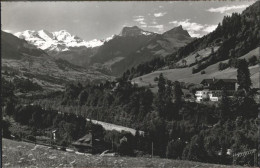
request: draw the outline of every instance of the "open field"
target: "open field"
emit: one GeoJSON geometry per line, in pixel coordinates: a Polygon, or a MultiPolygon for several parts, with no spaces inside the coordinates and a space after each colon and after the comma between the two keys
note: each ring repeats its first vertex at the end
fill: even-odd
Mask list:
{"type": "MultiPolygon", "coordinates": [[[[204,71],[205,71],[205,74],[202,74],[199,72],[195,74],[192,74],[192,69],[193,67],[182,68],[178,69],[172,69],[156,71],[139,77],[133,79],[132,81],[140,86],[148,86],[150,83],[152,86],[157,85],[155,81],[154,80],[155,77],[159,77],[160,73],[161,73],[167,78],[172,81],[174,81],[178,80],[179,82],[183,82],[199,84],[203,79],[211,78],[216,77],[214,78],[232,79],[236,79],[237,77],[237,69],[233,68],[228,68],[219,72],[218,67],[219,63],[217,63],[207,67],[204,71]]],[[[257,65],[249,67],[251,78],[252,83],[252,87],[258,88],[259,86],[259,65],[257,65]]],[[[241,60],[243,58],[247,59],[254,55],[258,57],[260,56],[259,49],[260,48],[256,48],[248,53],[242,57],[241,56],[241,60]]],[[[222,61],[223,63],[227,63],[229,61],[222,61]]]]}
{"type": "Polygon", "coordinates": [[[165,159],[156,158],[152,159],[151,158],[129,157],[101,157],[98,155],[83,154],[79,154],[51,149],[45,146],[39,145],[35,145],[30,143],[13,141],[14,140],[3,139],[2,146],[2,163],[3,167],[44,167],[42,168],[51,167],[87,167],[85,168],[92,167],[139,167],[170,168],[177,167],[181,167],[214,168],[230,168],[235,166],[230,166],[213,164],[209,164],[197,162],[186,161],[165,159]]]}

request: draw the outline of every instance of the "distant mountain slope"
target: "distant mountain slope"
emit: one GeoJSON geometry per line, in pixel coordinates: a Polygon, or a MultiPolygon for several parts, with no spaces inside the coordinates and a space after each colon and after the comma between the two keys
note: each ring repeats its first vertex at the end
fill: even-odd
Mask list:
{"type": "MultiPolygon", "coordinates": [[[[50,56],[40,49],[39,49],[23,40],[18,38],[13,35],[8,33],[2,32],[2,71],[8,71],[14,73],[15,76],[22,78],[31,78],[35,82],[42,86],[43,88],[52,89],[62,88],[67,82],[85,81],[102,80],[108,80],[112,78],[99,72],[92,69],[86,69],[79,66],[74,65],[65,60],[60,59],[56,59],[50,56]],[[12,54],[15,53],[15,55],[12,54]]],[[[6,74],[5,77],[9,77],[6,74]]]]}
{"type": "Polygon", "coordinates": [[[174,52],[181,47],[193,40],[185,29],[184,31],[181,26],[172,29],[162,34],[158,34],[143,30],[136,26],[131,27],[124,27],[118,35],[115,35],[105,40],[95,40],[88,42],[85,41],[76,36],[72,35],[64,30],[50,33],[46,30],[34,31],[27,30],[27,31],[15,33],[17,37],[24,39],[29,43],[34,45],[38,48],[43,50],[51,56],[55,58],[60,58],[66,60],[75,65],[102,70],[104,72],[118,76],[127,69],[137,65],[143,62],[148,61],[156,57],[164,57],[174,52]]]}
{"type": "Polygon", "coordinates": [[[43,50],[49,54],[50,56],[54,56],[55,58],[59,58],[64,59],[76,65],[85,66],[89,65],[90,58],[96,51],[99,46],[103,45],[103,43],[107,40],[99,40],[95,39],[91,41],[85,41],[78,37],[79,36],[72,35],[68,32],[65,30],[54,32],[51,33],[45,30],[35,31],[27,30],[23,32],[19,32],[15,33],[15,36],[20,37],[18,38],[24,39],[29,43],[34,45],[38,48],[43,50]]]}
{"type": "Polygon", "coordinates": [[[21,40],[11,34],[1,31],[1,54],[2,58],[9,59],[21,59],[22,53],[27,54],[32,54],[35,56],[42,56],[46,55],[44,51],[38,49],[33,45],[28,44],[25,40],[21,40]]]}
{"type": "Polygon", "coordinates": [[[179,48],[184,46],[193,40],[190,36],[187,31],[182,28],[182,26],[180,26],[172,29],[162,34],[157,34],[145,44],[138,49],[138,50],[131,53],[123,60],[119,62],[118,62],[112,66],[112,71],[117,72],[117,75],[121,75],[125,70],[138,65],[147,61],[149,61],[157,57],[164,57],[178,50],[179,48]]]}
{"type": "MultiPolygon", "coordinates": [[[[120,33],[120,34],[115,36],[112,40],[109,41],[104,43],[104,45],[100,47],[96,54],[93,56],[91,60],[92,64],[96,63],[103,64],[112,60],[119,60],[118,58],[124,59],[131,53],[135,51],[145,44],[155,36],[155,33],[148,32],[141,29],[136,26],[132,26],[134,27],[124,27],[120,33]]],[[[104,67],[109,69],[111,67],[104,67]]]]}
{"type": "Polygon", "coordinates": [[[92,58],[91,63],[98,63],[101,67],[109,69],[112,74],[117,76],[122,74],[126,69],[137,65],[143,62],[148,61],[156,57],[164,57],[167,55],[171,54],[175,51],[193,40],[185,29],[184,31],[181,26],[172,29],[162,34],[158,34],[150,32],[143,30],[136,26],[131,27],[124,27],[119,35],[115,36],[113,39],[101,46],[97,52],[92,58]]]}

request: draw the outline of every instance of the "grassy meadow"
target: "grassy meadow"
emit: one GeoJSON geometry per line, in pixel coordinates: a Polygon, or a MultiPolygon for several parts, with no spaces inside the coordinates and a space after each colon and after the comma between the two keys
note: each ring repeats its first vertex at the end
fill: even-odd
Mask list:
{"type": "MultiPolygon", "coordinates": [[[[192,73],[192,69],[194,66],[190,67],[175,69],[159,70],[133,79],[132,81],[140,86],[146,86],[151,85],[156,87],[157,83],[154,80],[155,77],[159,77],[160,73],[161,73],[169,80],[174,81],[178,80],[180,82],[193,83],[198,84],[204,79],[216,77],[214,78],[235,79],[237,78],[237,69],[233,68],[228,68],[219,72],[218,67],[219,63],[216,63],[205,68],[205,74],[201,74],[200,72],[193,74],[192,73]]],[[[257,65],[249,67],[250,72],[250,76],[252,83],[252,87],[258,88],[259,86],[259,65],[257,65]]],[[[259,57],[259,47],[239,58],[241,59],[245,58],[247,60],[254,55],[259,57]]],[[[194,55],[190,55],[192,56],[187,57],[187,62],[192,62],[193,60],[194,55]]],[[[223,61],[221,62],[226,63],[229,61],[225,60],[227,61],[223,61]]],[[[157,90],[153,88],[152,90],[157,90]]]]}
{"type": "Polygon", "coordinates": [[[51,167],[67,167],[94,168],[99,167],[101,168],[106,167],[121,168],[131,167],[140,168],[144,167],[161,168],[173,168],[180,167],[187,168],[185,167],[202,168],[230,168],[235,166],[230,166],[213,164],[209,164],[196,162],[177,160],[154,158],[128,157],[102,157],[98,155],[82,154],[77,154],[73,152],[66,152],[58,150],[48,148],[47,146],[37,145],[25,142],[19,142],[7,139],[3,139],[2,146],[2,167],[40,167],[44,168],[51,167]]]}

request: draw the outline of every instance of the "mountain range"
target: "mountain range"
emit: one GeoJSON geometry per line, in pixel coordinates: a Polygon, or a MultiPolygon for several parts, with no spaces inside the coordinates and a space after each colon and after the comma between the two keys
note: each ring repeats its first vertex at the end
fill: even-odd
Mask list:
{"type": "Polygon", "coordinates": [[[49,32],[45,30],[36,31],[32,30],[25,30],[27,31],[19,32],[15,33],[14,35],[21,39],[25,40],[30,44],[34,45],[38,48],[45,51],[47,53],[51,56],[69,61],[71,63],[76,64],[74,65],[84,66],[88,65],[89,61],[89,57],[95,53],[96,48],[104,44],[104,42],[109,40],[113,37],[108,38],[104,40],[98,40],[96,39],[89,41],[82,40],[82,39],[75,35],[71,35],[70,33],[65,30],[63,30],[55,32],[49,32]]]}
{"type": "MultiPolygon", "coordinates": [[[[146,31],[136,26],[128,27],[123,27],[119,33],[104,40],[98,40],[86,41],[64,30],[51,33],[45,30],[19,32],[14,35],[8,33],[2,32],[2,69],[14,71],[22,76],[29,75],[34,79],[43,81],[60,85],[60,86],[69,81],[100,80],[114,79],[115,76],[121,76],[124,72],[128,72],[129,79],[135,78],[133,82],[149,84],[156,73],[163,72],[170,76],[174,74],[173,80],[197,82],[203,77],[217,77],[221,73],[227,72],[229,77],[233,76],[235,78],[235,68],[231,65],[235,59],[242,58],[251,59],[254,55],[259,62],[259,58],[260,32],[260,16],[258,12],[260,8],[260,1],[258,1],[239,14],[234,13],[230,16],[225,16],[222,21],[214,31],[200,38],[192,38],[187,31],[181,26],[176,27],[161,34],[146,31]],[[221,62],[227,64],[226,69],[220,71],[217,65],[221,62]],[[144,81],[149,75],[153,76],[148,81],[144,81]],[[158,65],[156,61],[160,62],[158,65]]],[[[254,81],[257,81],[256,67],[251,65],[252,73],[254,81]]]]}
{"type": "Polygon", "coordinates": [[[2,60],[2,72],[10,72],[2,74],[4,78],[9,78],[11,81],[15,78],[21,78],[30,79],[44,88],[51,90],[57,90],[64,89],[66,83],[81,81],[81,82],[92,81],[99,81],[110,80],[111,76],[105,75],[93,69],[88,69],[72,64],[67,61],[62,59],[58,59],[48,55],[46,52],[29,43],[23,39],[18,38],[12,34],[1,31],[1,42],[2,48],[1,52],[2,60]]]}
{"type": "MultiPolygon", "coordinates": [[[[186,45],[192,41],[194,40],[189,34],[187,31],[182,28],[182,26],[178,26],[162,34],[153,34],[149,36],[149,38],[144,44],[140,45],[138,49],[132,52],[119,62],[115,63],[112,67],[112,72],[116,73],[117,72],[123,72],[142,63],[152,60],[155,58],[163,58],[175,52],[180,48],[186,45]]],[[[117,75],[121,75],[121,73],[117,73],[117,75]]]]}
{"type": "Polygon", "coordinates": [[[44,51],[49,55],[57,59],[63,59],[75,65],[78,65],[87,68],[94,68],[111,75],[119,76],[128,68],[135,66],[145,61],[153,59],[155,57],[163,57],[170,54],[193,40],[185,29],[184,31],[181,26],[172,29],[162,34],[159,34],[143,30],[136,26],[131,27],[123,27],[121,31],[118,35],[114,35],[104,40],[99,40],[95,39],[90,41],[83,40],[75,35],[71,35],[68,31],[63,30],[51,33],[45,30],[36,31],[30,30],[15,33],[14,35],[21,39],[25,40],[29,43],[44,51]]]}

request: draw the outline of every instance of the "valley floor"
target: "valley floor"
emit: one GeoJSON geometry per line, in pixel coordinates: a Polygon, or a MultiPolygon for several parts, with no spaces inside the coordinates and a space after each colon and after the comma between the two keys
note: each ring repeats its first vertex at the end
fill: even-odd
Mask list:
{"type": "Polygon", "coordinates": [[[37,145],[25,142],[19,142],[7,139],[2,139],[2,166],[5,167],[62,167],[82,167],[86,168],[91,167],[111,167],[115,168],[120,167],[133,167],[137,168],[145,167],[164,168],[183,167],[187,168],[191,167],[204,168],[226,168],[239,167],[237,166],[230,166],[204,163],[187,161],[156,158],[130,157],[102,157],[98,155],[82,155],[70,152],[66,152],[53,149],[49,149],[47,146],[37,145]]]}

